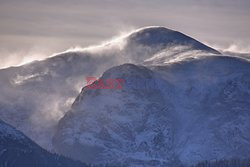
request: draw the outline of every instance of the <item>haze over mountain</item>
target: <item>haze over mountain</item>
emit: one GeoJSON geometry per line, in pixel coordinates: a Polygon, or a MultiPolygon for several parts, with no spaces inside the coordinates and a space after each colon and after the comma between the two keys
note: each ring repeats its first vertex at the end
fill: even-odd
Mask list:
{"type": "Polygon", "coordinates": [[[104,163],[122,163],[133,166],[166,166],[191,165],[204,160],[239,158],[247,158],[250,153],[250,137],[247,133],[250,129],[249,101],[250,91],[250,66],[249,61],[240,55],[226,56],[218,51],[182,33],[162,27],[146,27],[132,32],[102,45],[62,53],[42,61],[37,61],[22,66],[9,68],[0,70],[0,118],[15,127],[40,145],[45,148],[81,161],[95,164],[104,163]],[[91,90],[86,88],[86,80],[88,76],[92,77],[111,78],[125,78],[124,90],[107,90],[103,89],[91,90]],[[128,80],[132,78],[138,79],[128,86],[128,80]],[[151,83],[152,85],[140,85],[151,83]],[[137,87],[133,87],[136,83],[137,87]]]}

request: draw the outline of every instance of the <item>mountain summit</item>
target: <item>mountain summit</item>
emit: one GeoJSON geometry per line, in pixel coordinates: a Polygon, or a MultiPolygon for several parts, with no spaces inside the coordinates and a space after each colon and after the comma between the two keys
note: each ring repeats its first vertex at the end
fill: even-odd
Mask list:
{"type": "Polygon", "coordinates": [[[122,41],[126,43],[123,48],[121,54],[126,56],[125,57],[130,60],[130,63],[135,63],[139,64],[143,63],[149,59],[151,63],[147,62],[147,64],[156,64],[151,60],[157,61],[158,64],[163,64],[168,61],[177,57],[182,57],[185,53],[185,57],[191,56],[195,52],[210,54],[221,54],[218,51],[182,33],[163,27],[146,27],[134,31],[124,38],[122,41]],[[156,57],[161,54],[162,59],[160,60],[156,57]]]}
{"type": "Polygon", "coordinates": [[[164,27],[159,27],[155,26],[153,27],[148,27],[140,29],[139,29],[134,32],[127,38],[127,39],[130,46],[130,43],[134,44],[135,43],[146,46],[151,47],[159,47],[159,46],[167,48],[167,47],[180,46],[189,46],[193,49],[197,50],[201,50],[209,52],[212,52],[216,54],[219,54],[219,52],[212,48],[184,34],[180,32],[169,29],[164,27]]]}

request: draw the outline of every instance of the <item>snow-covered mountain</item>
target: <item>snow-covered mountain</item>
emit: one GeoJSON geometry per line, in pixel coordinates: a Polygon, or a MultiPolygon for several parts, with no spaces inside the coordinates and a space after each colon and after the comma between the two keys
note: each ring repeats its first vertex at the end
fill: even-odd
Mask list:
{"type": "MultiPolygon", "coordinates": [[[[48,59],[34,62],[18,67],[13,67],[0,70],[0,119],[15,127],[43,147],[84,162],[97,164],[102,163],[122,163],[129,166],[172,166],[189,165],[206,160],[241,158],[249,158],[250,152],[250,111],[250,68],[249,59],[237,58],[246,56],[221,53],[182,33],[162,27],[149,27],[139,29],[101,45],[77,50],[66,51],[48,59]],[[123,89],[87,89],[85,79],[89,77],[101,77],[104,81],[109,78],[118,79],[124,79],[123,89]]],[[[0,136],[4,137],[2,147],[12,140],[12,136],[28,143],[32,142],[14,129],[6,131],[8,126],[0,121],[0,136]]],[[[31,144],[32,148],[42,149],[35,145],[31,144]]],[[[0,151],[1,155],[9,153],[0,151]]],[[[15,157],[20,153],[12,153],[15,157]]],[[[16,144],[12,142],[9,146],[16,144]]],[[[26,156],[23,152],[19,154],[26,156]]]]}
{"type": "Polygon", "coordinates": [[[56,150],[60,153],[90,163],[121,162],[130,166],[174,166],[195,164],[200,161],[220,159],[243,158],[248,158],[250,154],[250,99],[250,64],[248,60],[223,56],[204,56],[197,58],[188,58],[177,62],[159,66],[141,66],[130,64],[121,65],[107,70],[101,77],[104,81],[108,78],[124,78],[125,82],[122,89],[90,89],[84,87],[74,103],[70,111],[61,119],[53,142],[56,150]]]}
{"type": "Polygon", "coordinates": [[[85,165],[79,162],[71,160],[61,156],[47,152],[28,138],[21,132],[17,130],[13,127],[7,124],[0,120],[0,166],[3,167],[45,167],[43,166],[50,167],[87,167],[87,165],[85,165]]]}
{"type": "Polygon", "coordinates": [[[125,63],[130,63],[150,65],[155,64],[163,64],[167,63],[171,60],[176,61],[180,59],[201,55],[215,54],[219,54],[219,52],[179,32],[162,27],[149,27],[136,30],[126,35],[99,46],[89,48],[76,51],[68,51],[42,61],[38,61],[18,67],[13,67],[0,70],[0,118],[6,122],[16,127],[40,145],[48,149],[52,149],[51,144],[51,139],[54,133],[54,129],[58,122],[70,108],[71,105],[81,89],[86,83],[86,77],[90,76],[99,77],[105,71],[111,67],[125,63]]]}

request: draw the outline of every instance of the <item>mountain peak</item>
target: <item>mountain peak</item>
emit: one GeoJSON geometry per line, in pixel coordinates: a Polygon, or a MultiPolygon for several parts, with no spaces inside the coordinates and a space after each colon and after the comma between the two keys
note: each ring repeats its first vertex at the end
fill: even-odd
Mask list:
{"type": "Polygon", "coordinates": [[[216,50],[186,35],[178,31],[172,30],[165,27],[159,26],[151,26],[149,27],[141,28],[131,33],[128,37],[127,41],[133,45],[135,44],[133,43],[140,44],[146,46],[152,47],[157,46],[167,47],[178,46],[188,46],[192,48],[192,49],[205,51],[210,52],[217,54],[219,54],[220,53],[216,50]]]}

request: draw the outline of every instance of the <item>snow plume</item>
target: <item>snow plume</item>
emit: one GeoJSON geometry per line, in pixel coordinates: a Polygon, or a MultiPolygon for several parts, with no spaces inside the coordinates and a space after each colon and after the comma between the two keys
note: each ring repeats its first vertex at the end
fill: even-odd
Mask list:
{"type": "MultiPolygon", "coordinates": [[[[115,36],[109,40],[101,42],[100,44],[87,46],[86,47],[78,46],[73,46],[66,50],[62,52],[53,52],[45,47],[46,46],[35,46],[29,49],[17,50],[9,50],[1,49],[0,47],[0,52],[2,56],[1,58],[0,65],[0,69],[9,68],[7,67],[15,66],[19,66],[30,63],[31,62],[39,60],[39,61],[42,60],[70,52],[86,52],[90,53],[95,54],[101,53],[109,51],[120,50],[123,48],[126,43],[126,42],[125,38],[130,34],[134,32],[134,30],[129,29],[131,30],[126,30],[121,32],[116,36],[115,36]]],[[[57,46],[53,46],[54,48],[58,48],[57,46]]],[[[60,49],[54,49],[57,50],[62,50],[60,49]]]]}
{"type": "Polygon", "coordinates": [[[220,51],[223,55],[233,57],[237,57],[242,58],[248,60],[250,60],[250,45],[239,41],[237,42],[235,42],[227,45],[223,45],[211,43],[207,42],[209,43],[204,42],[208,45],[220,51]]]}
{"type": "Polygon", "coordinates": [[[19,66],[30,63],[30,62],[38,60],[42,60],[46,58],[47,57],[47,53],[42,51],[39,51],[35,49],[36,50],[31,50],[27,52],[21,51],[12,52],[4,51],[1,52],[2,55],[8,55],[6,56],[1,57],[0,65],[0,69],[9,68],[7,67],[15,66],[19,66]]]}
{"type": "Polygon", "coordinates": [[[51,57],[64,53],[71,52],[88,52],[92,53],[97,54],[101,52],[114,50],[119,49],[117,50],[122,50],[125,46],[127,41],[126,38],[127,38],[133,33],[137,32],[139,30],[137,29],[129,28],[131,29],[127,30],[120,31],[118,35],[114,36],[110,39],[102,42],[100,44],[87,46],[88,47],[75,46],[70,48],[63,52],[53,54],[51,57]]]}
{"type": "Polygon", "coordinates": [[[216,49],[221,51],[222,52],[228,52],[237,53],[241,54],[250,53],[250,47],[249,43],[244,43],[239,41],[237,42],[226,44],[217,44],[209,42],[206,42],[204,43],[216,49]]]}
{"type": "Polygon", "coordinates": [[[250,53],[250,45],[248,45],[248,46],[243,44],[235,43],[236,44],[231,44],[228,48],[224,49],[225,52],[229,52],[242,53],[250,53]]]}

